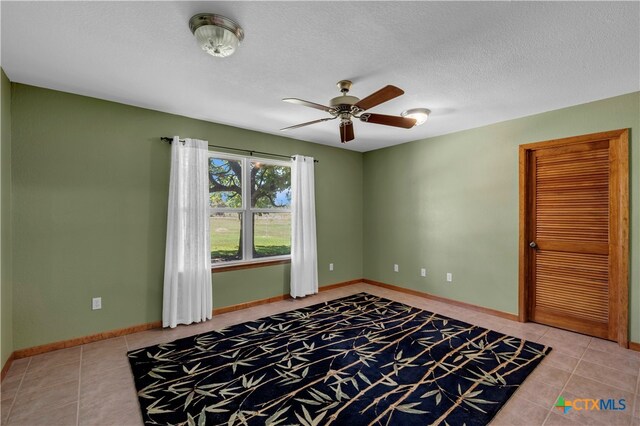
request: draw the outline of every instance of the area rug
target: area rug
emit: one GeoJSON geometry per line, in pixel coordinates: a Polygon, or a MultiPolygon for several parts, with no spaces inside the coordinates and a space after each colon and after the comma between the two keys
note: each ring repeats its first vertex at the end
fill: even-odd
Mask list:
{"type": "Polygon", "coordinates": [[[467,425],[486,425],[551,348],[365,293],[355,295],[240,324],[163,344],[128,352],[145,424],[224,425],[337,425],[414,425],[418,424],[467,425]]]}

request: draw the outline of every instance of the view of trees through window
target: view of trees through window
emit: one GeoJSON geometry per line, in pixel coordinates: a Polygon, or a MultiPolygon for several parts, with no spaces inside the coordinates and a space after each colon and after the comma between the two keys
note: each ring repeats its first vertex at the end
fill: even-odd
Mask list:
{"type": "Polygon", "coordinates": [[[210,218],[211,246],[212,262],[220,262],[245,260],[290,254],[291,245],[290,241],[291,219],[290,209],[291,201],[291,168],[280,164],[258,161],[248,158],[218,158],[214,156],[209,158],[209,192],[211,213],[210,218]],[[252,248],[245,252],[245,244],[252,248]],[[243,188],[247,190],[247,195],[243,194],[243,188]],[[244,232],[246,227],[252,232],[244,232]]]}

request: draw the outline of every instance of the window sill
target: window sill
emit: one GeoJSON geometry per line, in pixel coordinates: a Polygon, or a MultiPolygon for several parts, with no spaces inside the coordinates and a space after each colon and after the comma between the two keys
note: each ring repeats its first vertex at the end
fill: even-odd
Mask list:
{"type": "Polygon", "coordinates": [[[232,271],[246,269],[256,268],[291,263],[290,257],[285,258],[281,258],[268,260],[253,260],[249,261],[230,264],[224,264],[212,267],[212,273],[232,271]]]}

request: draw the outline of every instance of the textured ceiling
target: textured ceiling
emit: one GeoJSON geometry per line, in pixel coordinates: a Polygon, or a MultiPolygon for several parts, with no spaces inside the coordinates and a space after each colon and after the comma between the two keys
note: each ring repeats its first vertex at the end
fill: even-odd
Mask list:
{"type": "Polygon", "coordinates": [[[323,112],[282,102],[282,97],[296,97],[324,104],[339,93],[334,83],[345,78],[355,82],[351,94],[361,98],[389,83],[405,89],[405,94],[370,111],[396,115],[406,108],[426,107],[434,111],[426,125],[408,130],[355,122],[356,140],[341,146],[361,152],[640,90],[640,2],[188,2],[1,2],[1,65],[12,81],[60,90],[328,145],[340,146],[337,120],[283,133],[279,128],[324,117],[323,112]],[[188,28],[188,19],[199,11],[223,14],[241,23],[246,33],[244,42],[233,56],[221,60],[201,52],[188,28]]]}

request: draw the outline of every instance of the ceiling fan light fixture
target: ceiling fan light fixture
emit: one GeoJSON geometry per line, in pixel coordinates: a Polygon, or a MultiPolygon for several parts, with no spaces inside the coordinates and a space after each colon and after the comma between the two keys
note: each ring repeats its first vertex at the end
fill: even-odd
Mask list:
{"type": "Polygon", "coordinates": [[[224,16],[214,14],[202,13],[193,16],[189,21],[189,26],[191,31],[197,39],[198,43],[203,50],[215,57],[226,57],[232,55],[244,38],[244,32],[238,23],[224,16]]]}
{"type": "Polygon", "coordinates": [[[429,109],[423,108],[412,108],[414,109],[409,109],[402,112],[401,115],[403,117],[412,118],[416,120],[416,122],[414,126],[418,126],[424,124],[427,120],[431,112],[429,109]]]}

